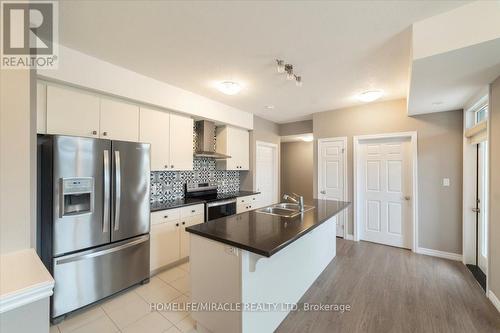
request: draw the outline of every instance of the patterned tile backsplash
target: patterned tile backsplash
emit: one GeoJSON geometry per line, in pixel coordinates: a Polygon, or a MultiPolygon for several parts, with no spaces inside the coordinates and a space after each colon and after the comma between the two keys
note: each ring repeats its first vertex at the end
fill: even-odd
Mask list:
{"type": "Polygon", "coordinates": [[[230,192],[239,191],[240,183],[239,171],[216,170],[216,160],[205,158],[195,158],[193,162],[193,171],[157,171],[151,172],[151,202],[161,202],[184,197],[184,184],[189,181],[196,182],[209,182],[217,184],[219,192],[230,192]]]}

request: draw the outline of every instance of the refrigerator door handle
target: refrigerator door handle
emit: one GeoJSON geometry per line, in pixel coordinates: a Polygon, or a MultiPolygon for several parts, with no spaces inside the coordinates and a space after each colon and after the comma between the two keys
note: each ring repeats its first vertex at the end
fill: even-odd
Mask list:
{"type": "Polygon", "coordinates": [[[109,214],[110,198],[110,173],[109,154],[109,150],[104,150],[103,157],[103,164],[104,170],[103,174],[104,182],[104,194],[103,215],[103,219],[102,232],[105,233],[109,231],[109,220],[110,212],[109,214]]]}
{"type": "Polygon", "coordinates": [[[127,243],[117,246],[98,251],[87,251],[83,253],[78,253],[66,256],[59,259],[56,259],[55,264],[58,265],[92,258],[97,257],[116,252],[136,245],[145,242],[149,240],[149,236],[146,235],[127,243]]]}
{"type": "Polygon", "coordinates": [[[121,192],[121,170],[120,153],[117,149],[115,152],[115,196],[114,219],[114,230],[117,231],[119,230],[120,216],[121,192]]]}

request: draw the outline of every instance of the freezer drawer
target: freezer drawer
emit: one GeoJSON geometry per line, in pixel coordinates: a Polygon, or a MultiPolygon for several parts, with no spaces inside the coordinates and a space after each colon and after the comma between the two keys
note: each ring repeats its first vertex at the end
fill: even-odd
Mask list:
{"type": "Polygon", "coordinates": [[[101,299],[149,278],[149,254],[150,248],[149,235],[139,237],[90,250],[53,259],[53,270],[55,282],[54,295],[52,299],[52,305],[51,318],[55,318],[101,299]]]}

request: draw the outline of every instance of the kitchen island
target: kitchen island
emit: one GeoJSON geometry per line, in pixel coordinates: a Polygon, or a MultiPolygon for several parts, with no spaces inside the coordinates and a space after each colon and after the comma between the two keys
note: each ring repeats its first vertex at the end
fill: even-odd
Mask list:
{"type": "Polygon", "coordinates": [[[197,323],[197,331],[202,332],[264,332],[273,332],[320,274],[336,255],[336,215],[349,206],[349,203],[329,200],[313,200],[310,204],[315,207],[294,217],[288,218],[262,213],[256,210],[207,222],[186,228],[190,232],[191,302],[204,308],[193,309],[192,317],[197,323]]]}

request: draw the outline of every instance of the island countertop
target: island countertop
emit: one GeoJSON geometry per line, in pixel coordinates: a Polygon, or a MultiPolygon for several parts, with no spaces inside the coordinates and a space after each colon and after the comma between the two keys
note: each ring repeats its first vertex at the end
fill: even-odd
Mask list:
{"type": "Polygon", "coordinates": [[[256,210],[218,219],[185,228],[188,232],[223,243],[261,255],[267,257],[271,256],[295,241],[312,230],[333,217],[349,206],[349,202],[330,200],[323,200],[315,199],[307,204],[315,208],[291,218],[281,217],[257,212],[256,210]]]}

